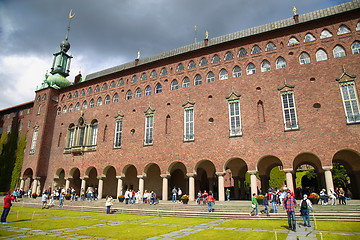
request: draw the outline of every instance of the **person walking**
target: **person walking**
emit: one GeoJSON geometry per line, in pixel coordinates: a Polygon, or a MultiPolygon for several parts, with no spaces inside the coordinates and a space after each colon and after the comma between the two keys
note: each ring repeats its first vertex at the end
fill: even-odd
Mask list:
{"type": "Polygon", "coordinates": [[[290,191],[287,192],[287,196],[284,200],[284,204],[283,204],[285,211],[286,209],[288,219],[289,229],[295,232],[296,232],[296,226],[295,213],[295,209],[297,205],[295,198],[292,196],[290,191]]]}
{"type": "Polygon", "coordinates": [[[311,227],[310,220],[310,216],[309,214],[310,208],[313,212],[313,208],[311,203],[309,199],[307,199],[307,195],[305,193],[303,197],[303,198],[300,203],[301,209],[301,214],[303,218],[304,224],[304,226],[311,227]]]}
{"type": "Polygon", "coordinates": [[[176,187],[174,186],[173,190],[172,191],[172,202],[176,203],[177,194],[178,194],[176,187]]]}
{"type": "Polygon", "coordinates": [[[178,190],[178,196],[179,202],[180,204],[182,200],[181,199],[182,195],[182,191],[179,187],[178,190]]]}
{"type": "Polygon", "coordinates": [[[8,191],[7,194],[4,198],[4,207],[1,217],[1,223],[6,223],[6,219],[8,215],[8,214],[10,211],[11,205],[12,207],[11,201],[15,199],[14,195],[9,193],[8,191]]]}
{"type": "Polygon", "coordinates": [[[209,194],[206,201],[208,205],[208,212],[213,212],[213,206],[215,203],[215,201],[211,190],[210,189],[209,194]]]}
{"type": "Polygon", "coordinates": [[[252,210],[249,214],[251,217],[254,211],[256,211],[256,216],[258,216],[258,203],[256,198],[256,194],[254,193],[253,192],[252,201],[252,210]]]}
{"type": "Polygon", "coordinates": [[[45,190],[42,195],[42,209],[46,208],[48,195],[47,194],[45,190]]]}
{"type": "Polygon", "coordinates": [[[230,189],[228,188],[227,187],[226,194],[227,201],[230,201],[230,189]]]}
{"type": "Polygon", "coordinates": [[[277,204],[278,200],[278,196],[275,190],[274,190],[271,196],[271,200],[273,211],[273,213],[277,214],[278,212],[277,204]]]}
{"type": "Polygon", "coordinates": [[[268,206],[269,200],[268,193],[266,193],[263,199],[263,204],[265,207],[265,209],[261,210],[261,213],[265,213],[266,210],[267,216],[271,216],[269,214],[269,210],[268,206]]]}
{"type": "Polygon", "coordinates": [[[59,201],[59,208],[62,207],[63,207],[64,195],[64,193],[62,192],[60,192],[59,199],[60,203],[59,201]]]}
{"type": "Polygon", "coordinates": [[[111,210],[112,209],[110,209],[113,204],[112,202],[113,198],[112,197],[107,195],[106,198],[106,200],[105,205],[107,209],[106,210],[106,214],[110,214],[111,210]]]}

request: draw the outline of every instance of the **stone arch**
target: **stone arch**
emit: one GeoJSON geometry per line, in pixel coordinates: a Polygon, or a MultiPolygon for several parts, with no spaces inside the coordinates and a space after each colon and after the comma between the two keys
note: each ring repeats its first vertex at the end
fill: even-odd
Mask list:
{"type": "Polygon", "coordinates": [[[360,153],[354,150],[350,149],[342,149],[344,150],[340,150],[334,154],[332,161],[332,163],[339,163],[343,165],[346,168],[348,176],[350,177],[350,186],[353,199],[354,198],[360,199],[360,153]]]}
{"type": "Polygon", "coordinates": [[[230,158],[224,165],[224,169],[223,169],[226,173],[224,177],[224,185],[225,189],[229,189],[230,191],[230,197],[233,199],[248,199],[250,195],[250,190],[249,186],[245,186],[245,175],[248,170],[248,167],[246,163],[243,159],[234,157],[235,158],[230,158]]]}
{"type": "Polygon", "coordinates": [[[75,167],[71,169],[69,173],[70,185],[70,187],[74,188],[77,194],[80,195],[81,186],[80,171],[77,167],[75,167]]]}
{"type": "Polygon", "coordinates": [[[207,160],[201,160],[195,165],[194,170],[195,175],[196,173],[195,180],[195,192],[198,192],[200,189],[202,192],[206,190],[207,192],[212,191],[215,198],[219,197],[218,196],[217,178],[216,173],[216,168],[214,164],[211,161],[207,160]]]}
{"type": "Polygon", "coordinates": [[[65,186],[66,181],[65,180],[65,170],[63,168],[59,168],[55,173],[54,180],[54,188],[58,188],[59,187],[64,188],[65,186]]]}
{"type": "Polygon", "coordinates": [[[31,168],[27,168],[24,172],[23,174],[24,184],[24,189],[22,190],[27,191],[30,189],[31,189],[32,184],[33,180],[33,170],[31,168]]]}
{"type": "Polygon", "coordinates": [[[270,173],[273,168],[277,166],[279,166],[283,167],[282,161],[277,157],[272,155],[268,155],[263,157],[258,161],[257,168],[257,170],[259,174],[261,181],[261,189],[263,190],[262,193],[263,193],[267,192],[270,186],[269,183],[270,177],[270,173]]]}
{"type": "Polygon", "coordinates": [[[171,163],[168,169],[168,173],[170,174],[169,184],[169,188],[168,189],[170,190],[169,193],[171,193],[171,190],[170,189],[173,189],[174,187],[179,188],[181,188],[183,194],[188,194],[188,184],[187,173],[187,169],[183,163],[178,161],[176,162],[171,163]]]}
{"type": "Polygon", "coordinates": [[[146,177],[144,181],[144,190],[150,191],[154,191],[156,193],[157,197],[162,198],[162,179],[160,175],[161,174],[161,170],[159,166],[157,164],[153,163],[150,163],[145,166],[143,175],[146,177]]]}
{"type": "Polygon", "coordinates": [[[88,187],[93,187],[94,189],[98,187],[98,181],[97,176],[98,176],[96,168],[93,166],[91,166],[86,169],[84,176],[86,179],[86,187],[85,191],[88,187]]]}
{"type": "Polygon", "coordinates": [[[135,166],[131,164],[129,164],[124,167],[122,172],[122,176],[125,176],[123,183],[123,188],[124,190],[128,189],[132,189],[136,191],[138,190],[139,186],[139,182],[137,176],[137,170],[135,166]]]}
{"type": "Polygon", "coordinates": [[[106,197],[107,195],[111,196],[116,199],[117,197],[117,188],[116,169],[112,166],[109,166],[105,167],[102,173],[103,181],[103,188],[102,197],[106,197]]]}

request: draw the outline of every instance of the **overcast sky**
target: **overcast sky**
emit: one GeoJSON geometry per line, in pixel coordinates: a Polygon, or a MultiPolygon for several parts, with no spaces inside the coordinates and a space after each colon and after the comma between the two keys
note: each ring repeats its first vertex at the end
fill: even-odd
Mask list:
{"type": "Polygon", "coordinates": [[[0,0],[0,109],[6,108],[34,100],[36,87],[43,82],[46,71],[50,70],[53,59],[53,53],[59,50],[59,43],[65,39],[68,23],[68,15],[71,8],[76,15],[72,20],[69,40],[71,47],[69,51],[73,56],[70,75],[68,79],[73,82],[74,76],[81,70],[82,76],[132,61],[137,57],[137,52],[141,51],[141,58],[148,57],[166,51],[193,43],[194,39],[194,25],[197,25],[197,39],[202,41],[207,30],[212,38],[290,17],[293,15],[292,8],[296,6],[298,14],[302,14],[347,2],[338,0],[207,0],[59,0],[0,0]]]}

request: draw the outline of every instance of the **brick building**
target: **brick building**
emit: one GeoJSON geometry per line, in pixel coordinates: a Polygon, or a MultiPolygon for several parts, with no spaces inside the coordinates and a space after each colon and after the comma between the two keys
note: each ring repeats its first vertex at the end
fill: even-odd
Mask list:
{"type": "Polygon", "coordinates": [[[286,174],[287,186],[293,190],[296,169],[303,164],[309,164],[315,169],[321,180],[321,188],[334,188],[331,174],[332,164],[338,162],[345,166],[351,179],[351,186],[354,197],[360,197],[360,119],[358,98],[360,69],[360,0],[355,0],[344,4],[301,15],[296,14],[290,18],[211,39],[206,38],[200,42],[94,73],[85,76],[77,75],[72,85],[67,79],[71,55],[66,54],[70,47],[67,37],[61,44],[61,50],[55,54],[51,73],[37,91],[33,102],[0,111],[3,133],[7,129],[19,108],[28,109],[23,112],[22,132],[29,132],[21,176],[21,187],[25,189],[31,188],[38,193],[47,186],[59,186],[74,187],[77,192],[88,186],[98,186],[100,197],[109,194],[117,196],[127,188],[153,190],[163,199],[167,199],[174,185],[179,187],[193,199],[198,190],[213,190],[219,200],[224,200],[224,174],[230,169],[235,199],[245,199],[244,177],[247,171],[251,177],[251,193],[258,188],[268,189],[270,169],[279,165],[286,174]],[[257,172],[261,178],[261,185],[256,180],[257,172]]]}

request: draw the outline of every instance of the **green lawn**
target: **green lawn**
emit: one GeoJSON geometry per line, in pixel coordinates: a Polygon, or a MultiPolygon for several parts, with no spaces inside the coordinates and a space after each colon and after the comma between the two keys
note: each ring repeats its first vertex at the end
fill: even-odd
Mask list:
{"type": "MultiPolygon", "coordinates": [[[[205,230],[178,239],[185,240],[204,240],[202,239],[210,240],[229,239],[250,240],[275,240],[275,233],[271,232],[264,232],[242,231],[235,231],[237,232],[226,230],[205,230]]],[[[280,240],[285,240],[287,236],[287,233],[277,233],[277,239],[280,240]]]]}
{"type": "Polygon", "coordinates": [[[214,219],[198,218],[194,218],[176,217],[173,217],[169,218],[160,218],[148,221],[145,221],[151,223],[163,224],[184,225],[198,225],[209,222],[214,221],[214,219]]]}

